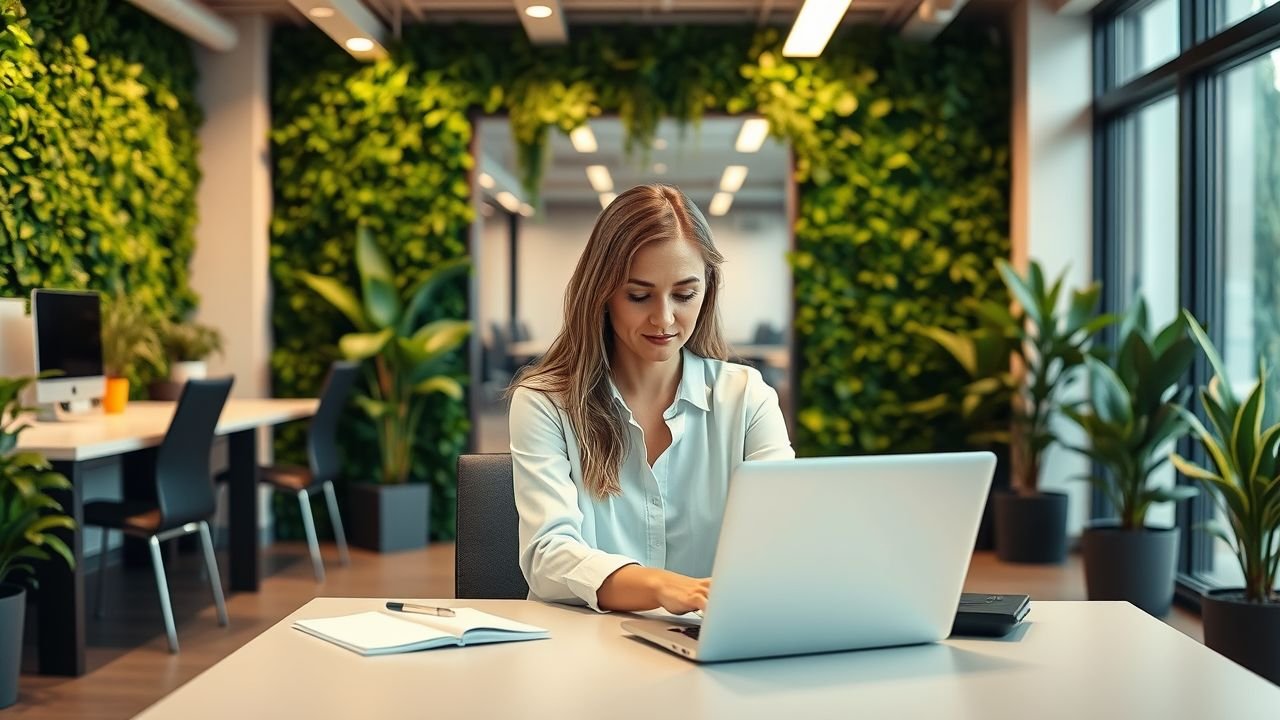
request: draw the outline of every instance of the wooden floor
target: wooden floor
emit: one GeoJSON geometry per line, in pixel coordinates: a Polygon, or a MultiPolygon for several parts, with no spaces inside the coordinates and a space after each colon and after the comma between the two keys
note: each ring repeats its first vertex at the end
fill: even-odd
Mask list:
{"type": "MultiPolygon", "coordinates": [[[[4,718],[126,718],[134,715],[229,654],[315,596],[447,598],[453,595],[453,545],[439,544],[423,550],[383,555],[353,549],[350,567],[337,566],[334,546],[325,545],[328,576],[323,586],[315,583],[304,545],[281,542],[264,552],[268,576],[258,594],[239,593],[228,598],[230,628],[218,627],[208,587],[201,576],[198,554],[178,556],[170,565],[169,574],[181,653],[168,653],[151,574],[147,568],[110,571],[106,620],[89,620],[89,673],[79,679],[46,677],[28,673],[21,677],[19,703],[0,713],[4,718]]],[[[1084,586],[1079,557],[1073,555],[1065,566],[1024,566],[999,563],[989,552],[976,554],[965,586],[968,592],[1025,593],[1042,600],[1084,600],[1084,586]]],[[[1166,621],[1197,640],[1202,640],[1198,617],[1176,608],[1166,621]]],[[[28,669],[34,650],[27,648],[28,669]]]]}

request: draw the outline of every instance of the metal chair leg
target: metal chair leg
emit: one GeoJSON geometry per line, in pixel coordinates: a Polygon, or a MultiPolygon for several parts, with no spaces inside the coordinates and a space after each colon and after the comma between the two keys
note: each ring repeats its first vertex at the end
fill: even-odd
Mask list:
{"type": "Polygon", "coordinates": [[[109,547],[109,532],[107,528],[101,527],[101,548],[99,556],[97,591],[97,596],[95,606],[95,617],[99,619],[103,618],[105,614],[105,601],[107,558],[107,554],[109,547]]]}
{"type": "Polygon", "coordinates": [[[303,490],[298,492],[298,498],[303,522],[313,566],[316,581],[322,583],[324,579],[324,573],[323,560],[321,556],[308,493],[303,490]]]}
{"type": "Polygon", "coordinates": [[[339,552],[341,565],[349,565],[350,561],[348,549],[343,526],[338,507],[335,490],[331,481],[325,481],[322,487],[325,495],[331,522],[333,526],[336,542],[339,552]]]}
{"type": "Polygon", "coordinates": [[[157,537],[153,535],[149,539],[149,543],[163,617],[165,624],[170,652],[176,654],[179,649],[164,568],[160,543],[157,537]]]}
{"type": "Polygon", "coordinates": [[[211,535],[207,522],[200,520],[199,525],[201,539],[204,551],[206,568],[214,598],[219,625],[224,627],[228,625],[227,613],[211,535]]]}

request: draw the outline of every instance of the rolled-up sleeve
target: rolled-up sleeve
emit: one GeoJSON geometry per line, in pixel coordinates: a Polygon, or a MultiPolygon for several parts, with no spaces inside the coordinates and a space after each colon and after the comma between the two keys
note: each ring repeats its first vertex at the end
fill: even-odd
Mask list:
{"type": "Polygon", "coordinates": [[[781,411],[776,391],[766,383],[757,371],[750,370],[745,403],[749,413],[744,444],[744,461],[795,459],[795,453],[790,442],[784,417],[781,411]]]}
{"type": "Polygon", "coordinates": [[[515,499],[519,517],[520,567],[533,595],[540,600],[573,604],[584,604],[600,612],[596,593],[605,579],[619,568],[638,561],[624,556],[608,553],[592,547],[582,536],[583,514],[579,505],[579,490],[572,478],[566,436],[557,410],[551,399],[541,392],[520,388],[512,396],[509,418],[515,499]]]}

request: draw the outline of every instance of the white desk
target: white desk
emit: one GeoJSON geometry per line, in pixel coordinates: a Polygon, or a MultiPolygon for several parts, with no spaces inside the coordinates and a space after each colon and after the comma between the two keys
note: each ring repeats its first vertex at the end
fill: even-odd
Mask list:
{"type": "MultiPolygon", "coordinates": [[[[83,475],[101,465],[118,462],[125,485],[125,496],[154,496],[154,450],[163,440],[177,403],[131,401],[123,414],[107,415],[100,412],[60,423],[33,422],[20,436],[18,449],[42,452],[72,483],[72,491],[59,494],[59,499],[80,528],[83,523],[83,475]]],[[[229,474],[229,569],[231,590],[256,591],[259,583],[258,513],[256,428],[314,416],[317,399],[229,399],[220,417],[215,433],[228,436],[229,474]]],[[[38,645],[40,673],[78,676],[84,673],[85,617],[84,558],[82,532],[63,532],[63,536],[77,561],[73,571],[60,562],[40,565],[38,645]]]]}
{"type": "Polygon", "coordinates": [[[429,603],[470,606],[551,629],[551,640],[434,650],[419,653],[365,658],[290,628],[293,619],[350,613],[381,607],[381,599],[317,598],[141,714],[140,718],[214,719],[259,717],[338,718],[639,718],[665,720],[672,718],[960,718],[976,720],[1118,719],[1205,720],[1216,718],[1275,718],[1280,711],[1280,689],[1126,603],[1034,602],[1026,627],[1005,640],[954,639],[935,645],[698,666],[626,635],[618,625],[625,617],[524,601],[425,600],[429,603]]]}

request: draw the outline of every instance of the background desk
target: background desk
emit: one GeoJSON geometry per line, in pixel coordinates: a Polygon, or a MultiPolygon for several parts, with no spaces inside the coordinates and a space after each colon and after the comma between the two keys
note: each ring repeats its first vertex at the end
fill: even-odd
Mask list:
{"type": "Polygon", "coordinates": [[[1126,603],[1035,602],[1025,627],[1007,640],[952,640],[933,645],[698,666],[626,635],[618,626],[627,616],[520,601],[424,600],[433,604],[470,606],[551,629],[551,640],[441,649],[417,653],[365,658],[290,628],[293,619],[336,615],[379,608],[382,600],[317,598],[140,715],[144,718],[300,717],[305,718],[646,718],[962,718],[976,720],[1026,720],[1032,718],[1203,720],[1211,718],[1274,718],[1280,707],[1280,689],[1126,603]]]}
{"type": "MultiPolygon", "coordinates": [[[[65,422],[51,423],[34,422],[20,437],[19,449],[42,452],[72,482],[73,490],[58,497],[80,528],[83,524],[82,475],[96,464],[122,461],[124,477],[147,475],[147,467],[153,463],[153,449],[162,442],[177,404],[170,402],[131,402],[123,415],[96,414],[65,422]]],[[[228,436],[229,470],[229,558],[230,590],[257,591],[259,579],[257,464],[256,429],[314,415],[318,402],[314,399],[229,399],[220,417],[215,434],[228,436]]],[[[47,674],[78,675],[85,673],[85,603],[83,535],[77,531],[62,534],[77,561],[73,571],[60,562],[42,564],[39,571],[38,610],[39,671],[47,674]]]]}

